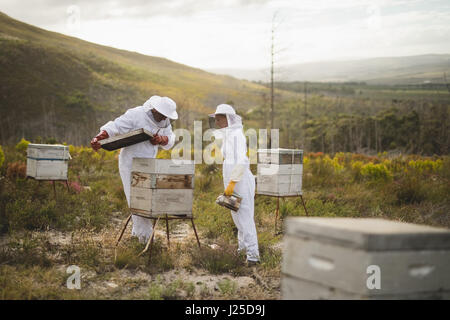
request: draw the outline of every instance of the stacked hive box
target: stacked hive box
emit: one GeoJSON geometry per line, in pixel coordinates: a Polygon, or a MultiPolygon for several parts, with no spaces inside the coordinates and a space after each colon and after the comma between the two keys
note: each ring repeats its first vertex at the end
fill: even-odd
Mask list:
{"type": "Polygon", "coordinates": [[[132,166],[132,176],[130,205],[131,211],[135,214],[147,217],[155,217],[163,215],[170,215],[192,217],[192,211],[194,180],[194,173],[195,169],[193,161],[178,161],[162,159],[134,158],[132,166]]]}
{"type": "Polygon", "coordinates": [[[68,146],[60,145],[33,144],[29,144],[27,150],[27,176],[34,178],[37,180],[67,180],[68,164],[68,160],[71,159],[68,146]]]}
{"type": "Polygon", "coordinates": [[[284,299],[450,299],[450,230],[378,219],[324,218],[291,218],[287,218],[282,269],[282,295],[284,299]]]}
{"type": "Polygon", "coordinates": [[[276,196],[291,196],[302,195],[302,181],[303,159],[303,150],[285,149],[259,149],[258,152],[257,179],[257,194],[276,196]]]}

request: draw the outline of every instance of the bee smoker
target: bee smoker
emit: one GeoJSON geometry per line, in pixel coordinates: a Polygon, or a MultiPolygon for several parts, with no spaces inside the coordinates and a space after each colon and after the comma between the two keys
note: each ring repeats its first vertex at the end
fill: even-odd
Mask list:
{"type": "Polygon", "coordinates": [[[224,207],[236,212],[238,211],[242,200],[242,198],[239,194],[235,193],[234,192],[231,196],[227,196],[223,194],[219,195],[216,201],[217,204],[224,207]]]}

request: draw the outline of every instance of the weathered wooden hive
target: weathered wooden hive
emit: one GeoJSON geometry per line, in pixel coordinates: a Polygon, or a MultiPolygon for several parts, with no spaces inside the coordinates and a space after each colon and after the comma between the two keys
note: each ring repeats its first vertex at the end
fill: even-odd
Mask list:
{"type": "Polygon", "coordinates": [[[282,299],[450,299],[450,230],[380,219],[362,218],[316,218],[290,217],[285,222],[286,231],[282,267],[282,299]]]}
{"type": "Polygon", "coordinates": [[[68,168],[68,161],[71,159],[68,146],[62,145],[34,144],[29,144],[27,150],[27,169],[26,173],[28,177],[34,178],[37,180],[67,180],[68,168]]]}
{"type": "Polygon", "coordinates": [[[130,206],[131,211],[135,214],[148,217],[155,217],[169,215],[192,217],[192,211],[195,167],[193,161],[162,159],[134,158],[132,166],[132,176],[130,206]]]}
{"type": "Polygon", "coordinates": [[[257,153],[258,157],[257,172],[257,194],[276,196],[291,196],[302,195],[302,183],[303,161],[303,150],[287,149],[259,149],[257,153]]]}

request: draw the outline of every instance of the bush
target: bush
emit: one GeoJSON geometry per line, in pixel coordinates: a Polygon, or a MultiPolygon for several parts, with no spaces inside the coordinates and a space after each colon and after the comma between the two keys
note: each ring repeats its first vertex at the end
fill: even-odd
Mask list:
{"type": "Polygon", "coordinates": [[[26,177],[26,165],[24,162],[18,161],[19,162],[15,162],[9,163],[7,168],[6,175],[9,179],[14,180],[20,178],[22,179],[26,177]]]}
{"type": "Polygon", "coordinates": [[[6,262],[11,265],[30,266],[36,266],[47,267],[51,266],[51,261],[48,255],[52,250],[51,246],[47,239],[38,236],[34,238],[31,233],[27,232],[20,235],[13,235],[10,239],[8,244],[3,246],[0,250],[0,264],[6,262]]]}
{"type": "Polygon", "coordinates": [[[236,292],[237,288],[237,283],[229,279],[223,279],[217,283],[217,285],[221,293],[226,296],[230,296],[234,294],[236,292]]]}
{"type": "Polygon", "coordinates": [[[354,181],[361,181],[363,177],[361,172],[364,165],[362,161],[356,161],[351,163],[351,170],[354,181]]]}
{"type": "Polygon", "coordinates": [[[192,260],[194,266],[202,268],[208,270],[212,274],[230,273],[237,274],[241,274],[244,272],[244,268],[243,257],[240,257],[235,247],[224,243],[222,243],[219,249],[215,249],[204,247],[200,250],[194,250],[192,260]]]}
{"type": "Polygon", "coordinates": [[[197,177],[195,182],[198,187],[199,190],[203,192],[207,192],[210,189],[213,182],[213,177],[210,175],[205,175],[207,176],[202,175],[197,177]]]}
{"type": "Polygon", "coordinates": [[[152,282],[149,288],[148,293],[148,298],[151,300],[171,300],[182,299],[186,297],[191,297],[195,290],[195,286],[191,283],[185,283],[180,279],[176,279],[175,281],[168,283],[162,280],[159,275],[156,280],[157,281],[152,282]]]}
{"type": "Polygon", "coordinates": [[[9,223],[10,230],[18,230],[22,229],[31,230],[44,230],[47,226],[52,225],[57,218],[56,202],[53,200],[44,204],[37,201],[31,201],[31,199],[18,199],[12,202],[11,202],[6,205],[6,212],[9,223]]]}
{"type": "Polygon", "coordinates": [[[4,153],[1,146],[0,147],[0,168],[1,168],[4,162],[5,158],[4,153]]]}
{"type": "Polygon", "coordinates": [[[110,257],[103,255],[102,244],[94,240],[90,239],[86,239],[74,240],[73,237],[70,244],[64,247],[61,253],[61,257],[64,263],[68,265],[75,264],[83,268],[91,268],[95,270],[99,273],[104,272],[108,267],[110,257]]]}
{"type": "Polygon", "coordinates": [[[7,180],[0,197],[0,227],[2,231],[29,230],[44,230],[48,228],[52,228],[62,230],[73,230],[81,228],[86,228],[99,230],[105,226],[107,221],[107,214],[111,211],[113,206],[107,198],[103,197],[98,193],[94,191],[83,191],[76,194],[68,192],[60,182],[55,185],[58,190],[56,200],[54,197],[50,182],[42,183],[38,189],[36,181],[17,179],[19,180],[7,180]]]}
{"type": "Polygon", "coordinates": [[[17,151],[23,154],[26,153],[28,146],[30,143],[30,141],[28,141],[23,138],[22,138],[18,144],[15,147],[17,151]]]}
{"type": "Polygon", "coordinates": [[[386,166],[385,164],[377,164],[370,163],[363,165],[361,168],[361,174],[365,179],[376,182],[381,181],[381,182],[388,181],[392,180],[392,174],[386,166]]]}
{"type": "Polygon", "coordinates": [[[413,160],[409,161],[408,166],[414,170],[419,173],[430,173],[437,172],[441,169],[443,164],[442,160],[438,159],[434,161],[426,159],[424,160],[413,160]]]}
{"type": "Polygon", "coordinates": [[[417,177],[406,176],[394,184],[393,190],[399,204],[409,204],[420,203],[426,199],[427,195],[425,186],[421,182],[421,180],[417,177]]]}
{"type": "MultiPolygon", "coordinates": [[[[117,255],[114,264],[117,268],[121,269],[125,268],[132,269],[136,269],[141,263],[141,262],[138,256],[139,255],[139,251],[134,248],[128,248],[128,247],[123,249],[121,248],[117,250],[117,255]]],[[[140,248],[140,252],[144,249],[140,248]]]]}
{"type": "Polygon", "coordinates": [[[327,156],[326,156],[322,158],[317,158],[310,162],[312,173],[313,175],[322,176],[331,176],[334,172],[334,168],[332,160],[327,155],[327,156]]]}

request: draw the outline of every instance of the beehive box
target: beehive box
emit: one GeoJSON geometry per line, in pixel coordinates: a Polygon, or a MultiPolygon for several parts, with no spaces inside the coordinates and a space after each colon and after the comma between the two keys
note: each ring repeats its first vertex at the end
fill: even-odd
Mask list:
{"type": "Polygon", "coordinates": [[[256,181],[257,187],[257,194],[276,196],[291,196],[302,195],[302,182],[303,160],[303,150],[285,149],[259,149],[258,154],[257,177],[256,181]]]}
{"type": "Polygon", "coordinates": [[[68,166],[68,160],[71,159],[68,146],[60,145],[34,144],[29,144],[27,150],[27,169],[26,173],[28,177],[34,178],[37,180],[67,180],[68,166]]]}
{"type": "Polygon", "coordinates": [[[303,164],[303,150],[297,149],[291,149],[275,148],[273,149],[258,149],[257,151],[258,163],[273,164],[283,165],[284,164],[303,164]]]}
{"type": "Polygon", "coordinates": [[[132,212],[138,215],[149,217],[155,217],[163,215],[171,215],[192,217],[192,211],[194,180],[194,173],[195,169],[193,161],[177,161],[166,159],[158,159],[134,158],[132,166],[131,196],[130,201],[130,207],[132,212]]]}
{"type": "Polygon", "coordinates": [[[327,218],[290,218],[286,219],[286,235],[284,239],[284,249],[282,267],[282,299],[450,299],[450,230],[379,219],[327,218]],[[379,276],[379,288],[373,286],[375,277],[379,276]],[[379,267],[377,275],[373,268],[379,267]]]}

